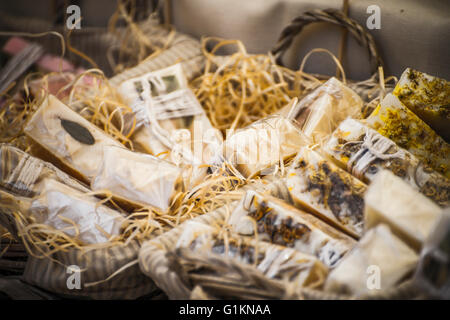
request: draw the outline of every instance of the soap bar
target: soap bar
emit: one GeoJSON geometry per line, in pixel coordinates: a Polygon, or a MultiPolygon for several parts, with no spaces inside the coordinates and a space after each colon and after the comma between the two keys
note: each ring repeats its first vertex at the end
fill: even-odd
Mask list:
{"type": "Polygon", "coordinates": [[[359,95],[335,78],[333,77],[326,82],[311,93],[299,101],[289,112],[289,117],[295,119],[306,136],[310,137],[314,143],[320,143],[329,136],[338,125],[342,121],[348,117],[357,118],[362,118],[361,110],[363,106],[363,102],[359,95]]]}
{"type": "Polygon", "coordinates": [[[26,197],[33,197],[41,193],[41,186],[43,179],[52,179],[58,181],[82,192],[89,192],[89,189],[50,163],[38,159],[19,149],[7,144],[0,144],[0,188],[13,193],[19,196],[26,197]]]}
{"type": "Polygon", "coordinates": [[[418,260],[418,256],[415,252],[392,233],[387,225],[380,225],[375,228],[369,230],[354,248],[329,275],[325,284],[325,291],[329,291],[346,294],[353,295],[357,297],[380,293],[395,286],[404,277],[416,267],[418,260]]]}
{"type": "Polygon", "coordinates": [[[356,244],[355,240],[333,228],[319,219],[312,215],[286,204],[281,200],[252,191],[248,191],[237,206],[232,213],[228,222],[232,226],[232,230],[242,235],[252,236],[256,233],[260,240],[296,249],[301,252],[315,256],[328,267],[335,267],[347,252],[356,244]]]}
{"type": "Polygon", "coordinates": [[[405,105],[431,127],[434,131],[448,142],[450,142],[450,82],[444,79],[432,76],[422,72],[407,68],[403,73],[393,92],[400,100],[405,105]]]}
{"type": "Polygon", "coordinates": [[[289,279],[290,283],[295,283],[296,286],[316,288],[321,286],[328,273],[328,268],[315,257],[311,255],[305,254],[290,248],[258,241],[248,237],[244,237],[234,234],[228,234],[210,226],[196,222],[189,221],[178,241],[176,247],[185,247],[190,249],[194,252],[204,254],[208,256],[213,255],[217,255],[230,258],[238,262],[254,266],[265,275],[270,278],[280,280],[285,279],[289,279]]]}
{"type": "Polygon", "coordinates": [[[221,160],[222,134],[212,126],[206,114],[195,96],[188,86],[180,63],[166,68],[148,73],[142,76],[126,80],[118,86],[118,90],[126,102],[132,109],[135,119],[129,117],[124,126],[131,127],[134,120],[136,120],[136,130],[131,137],[136,150],[156,156],[163,153],[167,153],[166,159],[178,165],[181,164],[194,166],[193,183],[201,181],[206,174],[207,168],[200,169],[201,164],[214,165],[221,160]]]}
{"type": "Polygon", "coordinates": [[[337,163],[337,164],[365,182],[370,183],[378,174],[383,169],[389,170],[408,184],[443,207],[450,206],[450,180],[426,166],[408,151],[399,147],[392,141],[361,122],[353,119],[346,119],[339,125],[323,148],[324,153],[337,163]]]}
{"type": "Polygon", "coordinates": [[[277,115],[273,115],[255,122],[247,127],[236,130],[232,135],[227,138],[224,148],[224,157],[236,167],[245,178],[250,178],[259,174],[262,170],[274,165],[279,164],[285,160],[294,157],[300,147],[309,144],[309,139],[288,119],[282,116],[277,115]]]}
{"type": "Polygon", "coordinates": [[[415,190],[401,179],[390,172],[386,170],[382,170],[374,179],[368,189],[365,196],[365,228],[370,229],[381,223],[387,223],[393,231],[412,247],[419,249],[430,234],[441,215],[441,208],[424,196],[415,190]]]}
{"type": "Polygon", "coordinates": [[[95,197],[89,196],[54,180],[44,179],[43,191],[38,197],[34,199],[28,212],[35,218],[38,223],[46,224],[64,232],[70,236],[78,239],[87,244],[100,243],[107,242],[111,237],[119,234],[120,228],[124,218],[121,214],[103,205],[99,205],[98,201],[95,197]]]}
{"type": "Polygon", "coordinates": [[[106,146],[112,146],[123,147],[122,145],[104,132],[62,103],[55,97],[50,95],[45,100],[26,125],[24,131],[28,137],[49,152],[82,179],[86,182],[90,182],[94,175],[98,170],[103,154],[103,148],[106,146]]]}
{"type": "Polygon", "coordinates": [[[132,203],[135,203],[141,206],[151,206],[166,211],[170,206],[175,195],[184,190],[182,175],[182,169],[170,163],[146,154],[134,152],[126,149],[114,147],[105,147],[103,159],[98,172],[92,181],[91,187],[93,191],[107,190],[116,196],[132,203]]]}
{"type": "Polygon", "coordinates": [[[450,145],[427,125],[427,124],[411,111],[394,95],[388,94],[381,102],[380,104],[366,120],[367,124],[394,142],[401,147],[407,150],[436,171],[450,178],[450,145]]]}
{"type": "Polygon", "coordinates": [[[313,213],[328,222],[357,238],[362,235],[363,227],[364,199],[364,194],[367,188],[365,184],[344,170],[338,167],[330,161],[325,159],[318,153],[305,146],[299,150],[298,154],[291,165],[287,173],[286,181],[288,188],[295,203],[300,207],[313,213]]]}

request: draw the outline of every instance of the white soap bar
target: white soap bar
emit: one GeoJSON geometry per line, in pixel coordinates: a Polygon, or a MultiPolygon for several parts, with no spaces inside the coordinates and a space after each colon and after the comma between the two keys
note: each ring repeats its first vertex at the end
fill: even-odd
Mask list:
{"type": "Polygon", "coordinates": [[[387,225],[380,225],[375,228],[368,231],[353,250],[347,255],[335,269],[331,271],[325,284],[325,291],[330,291],[348,294],[358,296],[376,294],[393,287],[403,278],[416,267],[418,260],[418,256],[415,252],[392,233],[387,225]]]}
{"type": "Polygon", "coordinates": [[[111,146],[124,147],[118,142],[65,105],[54,96],[49,95],[32,117],[27,124],[24,130],[29,137],[74,171],[80,174],[83,179],[90,182],[101,163],[104,146],[111,146]]]}
{"type": "Polygon", "coordinates": [[[114,147],[105,147],[103,160],[98,172],[94,178],[91,185],[92,190],[96,191],[101,190],[108,190],[114,195],[129,201],[144,205],[152,206],[165,211],[170,207],[173,198],[177,192],[183,191],[182,170],[170,163],[149,155],[130,151],[126,149],[114,147]]]}
{"type": "Polygon", "coordinates": [[[349,117],[356,118],[361,118],[361,111],[363,106],[363,102],[359,95],[335,78],[333,77],[326,82],[314,91],[299,101],[292,109],[289,116],[296,120],[305,134],[312,139],[314,143],[320,143],[324,141],[343,120],[349,117]]]}
{"type": "Polygon", "coordinates": [[[98,199],[80,192],[54,180],[45,179],[42,193],[35,199],[34,199],[30,208],[30,214],[36,218],[37,222],[51,226],[62,231],[72,237],[76,237],[80,240],[88,244],[108,242],[110,236],[114,236],[119,234],[121,225],[125,218],[117,212],[103,205],[98,204],[98,199]],[[65,219],[71,220],[77,226],[79,234],[78,235],[74,226],[65,219]],[[99,228],[104,231],[100,232],[99,228]]]}
{"type": "Polygon", "coordinates": [[[244,235],[253,236],[256,230],[259,239],[265,241],[292,248],[304,253],[314,255],[328,267],[335,267],[343,257],[356,243],[354,239],[338,231],[314,216],[290,206],[278,199],[268,196],[264,196],[254,191],[248,191],[237,206],[232,213],[228,222],[232,227],[235,232],[244,235]]]}
{"type": "Polygon", "coordinates": [[[308,144],[309,140],[291,121],[282,116],[274,115],[257,121],[246,127],[238,130],[228,138],[225,143],[224,154],[226,159],[233,163],[244,177],[250,178],[255,176],[265,169],[273,165],[278,164],[286,159],[295,155],[300,147],[308,144]]]}
{"type": "Polygon", "coordinates": [[[424,196],[415,190],[401,179],[393,174],[389,171],[383,170],[374,179],[368,189],[365,196],[365,228],[370,229],[381,223],[385,223],[389,225],[394,232],[413,247],[420,248],[430,234],[441,215],[441,208],[424,196]]]}
{"type": "Polygon", "coordinates": [[[318,153],[306,147],[304,147],[299,150],[298,154],[289,168],[286,179],[287,186],[295,203],[300,207],[311,212],[355,237],[361,236],[363,229],[364,195],[366,188],[365,184],[344,170],[338,167],[331,162],[325,159],[318,153]]]}

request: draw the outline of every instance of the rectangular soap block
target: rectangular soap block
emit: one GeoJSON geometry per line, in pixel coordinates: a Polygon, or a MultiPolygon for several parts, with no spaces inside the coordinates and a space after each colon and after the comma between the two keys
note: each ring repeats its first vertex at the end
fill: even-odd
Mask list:
{"type": "Polygon", "coordinates": [[[358,120],[350,119],[345,119],[334,132],[323,148],[324,153],[331,158],[342,167],[367,183],[370,183],[378,174],[383,169],[389,170],[408,184],[443,207],[450,205],[450,180],[444,176],[427,166],[411,153],[406,150],[401,148],[392,141],[358,120]]]}
{"type": "Polygon", "coordinates": [[[288,119],[282,116],[275,115],[259,120],[244,128],[236,130],[233,134],[226,139],[224,147],[224,157],[236,167],[245,178],[250,178],[256,176],[263,170],[268,168],[294,156],[300,147],[309,144],[309,139],[288,119]]]}
{"type": "Polygon", "coordinates": [[[304,287],[316,288],[321,286],[328,273],[328,268],[315,257],[286,247],[258,241],[248,237],[244,237],[230,233],[226,233],[225,229],[220,232],[218,228],[196,222],[190,221],[180,236],[176,246],[177,248],[182,247],[188,248],[194,252],[206,255],[217,255],[229,258],[241,263],[252,265],[269,278],[281,280],[286,279],[297,286],[304,287]]]}
{"type": "MultiPolygon", "coordinates": [[[[169,67],[148,73],[125,81],[119,85],[118,90],[126,102],[132,109],[136,122],[136,130],[131,137],[136,150],[154,155],[166,154],[165,159],[176,164],[189,165],[193,166],[192,183],[194,185],[203,179],[206,174],[207,168],[199,168],[202,164],[215,165],[220,161],[222,154],[222,134],[212,126],[206,114],[188,85],[180,63],[169,67]]],[[[128,117],[128,122],[124,125],[131,128],[134,119],[128,117]]]]}
{"type": "Polygon", "coordinates": [[[82,192],[90,192],[88,188],[50,163],[34,157],[23,151],[11,145],[5,144],[0,144],[0,188],[13,193],[19,196],[30,197],[37,195],[41,192],[41,186],[43,179],[52,179],[58,181],[82,192]]]}
{"type": "Polygon", "coordinates": [[[134,152],[126,149],[114,147],[105,147],[103,159],[101,162],[98,172],[92,180],[91,188],[95,191],[104,190],[108,190],[114,195],[127,201],[142,206],[151,206],[159,209],[165,211],[170,207],[176,194],[183,191],[184,187],[182,177],[182,169],[170,163],[146,154],[134,152]]]}
{"type": "Polygon", "coordinates": [[[302,147],[287,172],[286,183],[294,201],[299,207],[313,213],[322,219],[341,229],[354,237],[359,238],[362,234],[363,230],[364,194],[367,188],[365,184],[344,170],[340,168],[330,161],[324,158],[317,152],[307,147],[302,147]]]}
{"type": "Polygon", "coordinates": [[[177,138],[180,131],[189,131],[190,141],[185,147],[191,153],[191,157],[202,159],[202,154],[194,154],[194,141],[201,141],[203,133],[208,130],[214,131],[215,138],[219,144],[222,139],[221,134],[214,129],[197,99],[189,87],[180,63],[169,67],[148,73],[138,77],[126,80],[118,86],[118,90],[135,115],[137,129],[131,138],[137,143],[136,148],[151,154],[156,155],[162,152],[172,151],[173,145],[178,143],[177,138]]]}
{"type": "Polygon", "coordinates": [[[400,100],[405,105],[431,127],[434,131],[448,142],[450,142],[450,82],[444,79],[438,78],[410,68],[407,68],[403,73],[393,92],[400,100]]]}
{"type": "Polygon", "coordinates": [[[299,101],[289,112],[289,118],[295,119],[306,136],[310,137],[314,143],[321,143],[330,135],[340,122],[349,117],[358,118],[362,117],[361,111],[363,106],[363,102],[359,95],[345,85],[334,77],[332,77],[318,88],[299,101]]]}
{"type": "Polygon", "coordinates": [[[253,237],[257,234],[258,239],[264,241],[296,249],[301,252],[315,256],[328,267],[335,267],[349,250],[356,244],[356,241],[350,237],[340,232],[314,216],[289,205],[278,199],[252,191],[247,192],[232,213],[228,221],[231,226],[233,231],[239,234],[253,237]]]}
{"type": "Polygon", "coordinates": [[[427,124],[411,111],[394,95],[388,94],[370,116],[365,120],[368,125],[376,130],[380,133],[393,141],[398,145],[407,150],[436,171],[450,178],[450,145],[427,125],[427,124]]]}
{"type": "Polygon", "coordinates": [[[39,223],[51,226],[87,244],[100,243],[107,242],[111,236],[115,236],[119,234],[121,225],[125,218],[116,211],[98,203],[99,200],[92,196],[87,195],[70,187],[51,179],[46,179],[43,186],[43,190],[41,194],[33,200],[29,212],[36,220],[39,223]]]}
{"type": "Polygon", "coordinates": [[[341,262],[338,267],[331,271],[325,283],[325,291],[341,293],[363,298],[395,287],[399,282],[405,276],[415,268],[419,259],[418,255],[409,247],[392,233],[387,225],[380,225],[367,232],[357,245],[341,262]]]}
{"type": "Polygon", "coordinates": [[[49,95],[44,101],[28,122],[24,129],[27,136],[54,156],[83,180],[89,183],[97,172],[103,156],[103,147],[108,146],[124,147],[120,143],[109,136],[101,130],[65,105],[54,96],[49,95]]]}
{"type": "Polygon", "coordinates": [[[415,190],[401,179],[390,172],[386,170],[382,170],[375,178],[369,186],[365,196],[365,228],[370,229],[381,223],[388,224],[393,231],[404,241],[416,249],[420,249],[430,234],[441,215],[442,209],[430,200],[415,190]]]}

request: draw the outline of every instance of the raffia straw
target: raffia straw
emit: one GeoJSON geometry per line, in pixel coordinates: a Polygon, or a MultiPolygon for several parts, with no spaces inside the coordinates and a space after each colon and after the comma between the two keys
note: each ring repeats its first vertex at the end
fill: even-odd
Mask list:
{"type": "MultiPolygon", "coordinates": [[[[120,44],[116,47],[111,49],[118,50],[117,55],[117,62],[110,50],[107,53],[108,60],[115,74],[121,72],[157,55],[164,51],[172,42],[176,31],[171,27],[168,28],[169,32],[165,37],[148,37],[137,22],[133,21],[133,17],[136,11],[136,0],[120,0],[117,5],[117,9],[111,17],[108,23],[108,28],[109,32],[119,38],[120,44]],[[125,27],[121,27],[121,31],[119,31],[118,26],[120,22],[125,22],[125,27]],[[129,12],[126,11],[129,7],[129,12]]],[[[158,13],[158,7],[154,12],[150,13],[148,20],[153,19],[158,13]]]]}
{"type": "Polygon", "coordinates": [[[225,40],[218,38],[202,38],[202,51],[206,59],[206,65],[203,74],[192,81],[190,85],[205,110],[213,125],[224,133],[229,129],[234,130],[248,125],[253,122],[269,115],[285,106],[292,98],[302,96],[304,92],[302,84],[293,85],[297,79],[308,81],[306,77],[299,77],[298,72],[276,65],[273,58],[269,55],[252,55],[248,54],[242,42],[237,40],[225,40]],[[216,55],[216,53],[221,47],[232,45],[237,46],[237,52],[225,57],[216,55]],[[209,52],[207,48],[211,42],[217,42],[209,52]]]}

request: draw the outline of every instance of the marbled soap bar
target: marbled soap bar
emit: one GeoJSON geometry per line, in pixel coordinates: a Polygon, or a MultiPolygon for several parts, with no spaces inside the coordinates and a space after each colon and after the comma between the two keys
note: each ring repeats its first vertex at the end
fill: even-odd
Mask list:
{"type": "Polygon", "coordinates": [[[364,194],[367,188],[365,184],[344,170],[340,168],[311,149],[305,147],[300,149],[297,155],[287,173],[286,182],[295,203],[355,237],[361,236],[363,229],[364,199],[364,194]]]}
{"type": "Polygon", "coordinates": [[[442,137],[448,142],[450,142],[450,82],[444,79],[432,76],[422,72],[407,68],[403,73],[393,92],[400,100],[406,106],[417,115],[442,137]]]}
{"type": "Polygon", "coordinates": [[[401,147],[407,150],[436,171],[450,178],[450,145],[434,131],[422,120],[405,106],[396,96],[389,94],[382,100],[380,104],[369,117],[365,120],[368,125],[376,130],[380,133],[393,141],[401,147]]]}
{"type": "Polygon", "coordinates": [[[331,158],[342,167],[367,183],[370,183],[383,168],[390,171],[415,189],[419,191],[443,207],[450,205],[450,180],[441,174],[427,166],[412,154],[406,150],[401,148],[392,141],[358,120],[351,119],[347,119],[339,125],[323,148],[324,153],[331,158]]]}
{"type": "Polygon", "coordinates": [[[253,191],[248,191],[237,206],[232,213],[228,222],[232,227],[234,231],[242,235],[252,236],[256,233],[260,240],[292,248],[304,253],[314,255],[328,267],[335,267],[347,252],[356,244],[355,240],[333,228],[321,220],[314,216],[291,206],[280,200],[269,196],[263,195],[253,191]]]}

